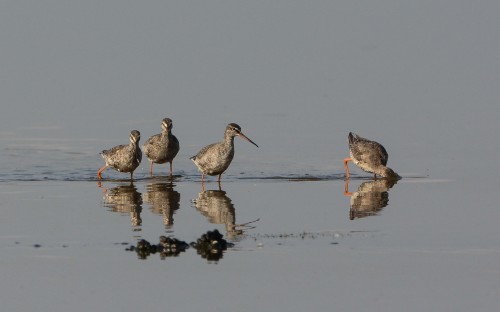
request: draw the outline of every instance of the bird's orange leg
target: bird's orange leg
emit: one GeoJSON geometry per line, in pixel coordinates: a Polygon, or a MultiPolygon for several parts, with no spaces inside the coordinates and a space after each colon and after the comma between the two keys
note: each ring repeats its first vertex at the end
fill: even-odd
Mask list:
{"type": "Polygon", "coordinates": [[[170,178],[171,178],[173,174],[171,173],[173,173],[172,168],[172,162],[170,162],[170,178]]]}
{"type": "Polygon", "coordinates": [[[152,176],[152,173],[153,163],[151,160],[150,165],[150,176],[152,176]]]}
{"type": "Polygon", "coordinates": [[[348,167],[348,162],[353,160],[351,159],[353,158],[345,158],[344,161],[344,163],[346,171],[346,178],[349,178],[350,176],[349,170],[348,167]]]}
{"type": "Polygon", "coordinates": [[[202,173],[201,181],[203,185],[204,182],[204,173],[202,173]]]}
{"type": "Polygon", "coordinates": [[[218,183],[222,182],[221,181],[221,175],[223,174],[219,174],[218,177],[218,183]]]}
{"type": "Polygon", "coordinates": [[[103,178],[102,177],[101,172],[105,170],[108,166],[107,164],[104,166],[98,171],[97,176],[99,180],[103,178]]]}

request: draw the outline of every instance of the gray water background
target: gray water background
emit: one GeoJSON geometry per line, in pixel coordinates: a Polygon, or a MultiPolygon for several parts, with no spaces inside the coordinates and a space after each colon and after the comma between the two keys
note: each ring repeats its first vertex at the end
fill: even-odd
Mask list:
{"type": "MultiPolygon", "coordinates": [[[[489,311],[498,307],[499,279],[498,173],[500,97],[500,37],[497,1],[376,1],[171,2],[93,1],[82,3],[58,1],[0,2],[0,91],[3,111],[0,115],[0,188],[3,214],[0,246],[3,250],[0,287],[3,306],[12,310],[133,310],[139,307],[154,309],[167,306],[174,310],[299,310],[394,310],[489,311]],[[95,182],[96,172],[103,164],[99,151],[128,141],[129,130],[140,129],[143,141],[160,131],[160,120],[170,116],[182,148],[174,163],[175,189],[182,196],[173,228],[165,229],[160,218],[143,207],[143,224],[138,235],[127,214],[119,217],[104,207],[102,190],[95,182]],[[154,257],[142,262],[117,243],[144,238],[153,241],[166,232],[189,242],[216,226],[224,233],[224,226],[212,224],[191,206],[200,191],[198,171],[188,158],[205,145],[221,139],[225,125],[235,121],[260,148],[237,140],[235,161],[224,176],[223,189],[235,205],[239,222],[261,219],[216,265],[209,265],[192,251],[167,261],[154,257]],[[391,189],[389,205],[377,216],[349,221],[349,199],[343,196],[343,158],[348,155],[346,138],[349,130],[379,141],[389,150],[389,165],[405,178],[391,189]],[[316,178],[320,181],[296,182],[301,177],[316,178]],[[315,237],[297,238],[305,231],[315,237]]],[[[143,196],[148,182],[148,164],[145,159],[136,172],[138,190],[143,196]]],[[[355,190],[368,176],[355,168],[350,188],[355,190]]],[[[114,180],[125,177],[109,169],[103,175],[114,180]]],[[[104,188],[113,188],[126,182],[105,181],[104,188]]],[[[154,169],[165,175],[166,166],[154,169]]]]}

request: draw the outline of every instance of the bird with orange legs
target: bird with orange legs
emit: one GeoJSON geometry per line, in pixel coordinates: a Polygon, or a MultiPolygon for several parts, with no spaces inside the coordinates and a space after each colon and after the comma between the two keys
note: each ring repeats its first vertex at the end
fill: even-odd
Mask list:
{"type": "Polygon", "coordinates": [[[351,161],[362,170],[374,174],[374,179],[377,179],[377,174],[383,178],[399,180],[401,177],[390,168],[386,166],[388,159],[388,154],[384,147],[380,143],[361,137],[356,134],[350,132],[348,136],[350,158],[345,158],[344,163],[346,171],[346,178],[350,177],[348,162],[351,161]]]}
{"type": "Polygon", "coordinates": [[[198,154],[190,158],[198,168],[202,175],[201,181],[203,186],[205,175],[211,175],[213,176],[218,175],[218,182],[220,183],[222,174],[229,166],[234,156],[234,138],[237,136],[245,140],[258,147],[259,146],[243,134],[240,126],[234,123],[230,123],[226,127],[223,140],[219,142],[208,145],[201,149],[198,154]]]}
{"type": "Polygon", "coordinates": [[[104,160],[106,164],[98,171],[97,176],[99,180],[103,178],[101,174],[108,166],[120,172],[130,172],[130,179],[133,180],[133,174],[134,170],[138,167],[142,159],[142,153],[139,147],[140,132],[136,130],[132,130],[130,136],[130,145],[119,145],[112,148],[108,150],[104,150],[100,153],[104,160]]]}
{"type": "Polygon", "coordinates": [[[173,160],[179,151],[179,141],[172,133],[173,124],[171,118],[164,118],[161,125],[162,129],[162,133],[151,136],[145,143],[143,146],[144,153],[150,161],[150,175],[152,176],[153,163],[162,164],[168,162],[170,163],[170,177],[172,177],[172,164],[173,160]]]}

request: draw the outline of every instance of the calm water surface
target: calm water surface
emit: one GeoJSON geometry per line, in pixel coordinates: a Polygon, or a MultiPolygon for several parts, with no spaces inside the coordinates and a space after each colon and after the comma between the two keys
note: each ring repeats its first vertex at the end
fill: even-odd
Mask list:
{"type": "Polygon", "coordinates": [[[1,287],[3,305],[10,309],[33,310],[94,309],[103,310],[157,309],[165,300],[173,310],[209,309],[215,311],[228,310],[227,301],[238,303],[242,310],[275,308],[279,301],[278,310],[328,309],[333,305],[346,310],[365,309],[374,305],[391,310],[410,305],[410,310],[429,309],[447,310],[497,306],[499,245],[497,238],[500,213],[488,195],[492,190],[483,182],[483,189],[468,181],[422,177],[405,178],[392,186],[385,181],[356,177],[346,185],[339,172],[322,176],[256,177],[258,173],[226,176],[220,189],[215,181],[207,182],[202,192],[198,176],[176,176],[173,181],[164,176],[152,178],[141,177],[134,182],[109,180],[99,183],[92,178],[78,179],[69,174],[63,179],[53,178],[50,172],[58,170],[56,164],[30,179],[10,180],[0,183],[3,215],[0,230],[0,246],[2,250],[1,287]],[[206,232],[217,228],[233,246],[216,259],[208,260],[192,247],[174,257],[162,257],[158,252],[143,259],[134,251],[125,250],[142,238],[156,244],[160,235],[171,236],[189,243],[195,241],[206,232]],[[352,196],[344,195],[347,186],[352,196]]]}
{"type": "Polygon", "coordinates": [[[500,292],[500,212],[496,195],[500,187],[498,178],[500,73],[497,3],[450,1],[413,4],[338,2],[312,3],[284,1],[266,5],[255,3],[181,3],[73,5],[68,3],[55,7],[36,1],[2,5],[0,12],[2,114],[0,118],[0,278],[0,300],[5,311],[123,311],[168,309],[174,311],[332,311],[497,311],[500,292]],[[141,130],[142,142],[159,131],[163,117],[171,117],[182,148],[174,163],[174,180],[167,178],[168,165],[154,166],[155,177],[148,177],[149,164],[145,158],[130,183],[123,174],[107,169],[100,184],[96,179],[97,171],[104,163],[98,152],[119,144],[126,144],[131,129],[141,130]],[[347,135],[350,130],[383,143],[389,153],[389,165],[404,178],[393,185],[384,180],[372,181],[368,175],[352,167],[353,177],[346,186],[342,159],[347,156],[347,135]],[[237,122],[259,148],[236,138],[236,156],[220,187],[212,176],[201,189],[199,172],[189,158],[205,145],[220,140],[228,122],[237,122]],[[162,234],[190,243],[216,228],[232,245],[217,259],[201,255],[192,247],[172,257],[155,253],[143,258],[128,249],[142,239],[156,244],[162,234]]]}

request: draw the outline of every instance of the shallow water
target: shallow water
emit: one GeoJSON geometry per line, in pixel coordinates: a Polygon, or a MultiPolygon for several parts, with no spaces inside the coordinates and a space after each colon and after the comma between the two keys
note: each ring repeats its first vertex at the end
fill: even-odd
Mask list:
{"type": "Polygon", "coordinates": [[[496,311],[500,287],[500,212],[495,194],[500,186],[496,169],[500,112],[498,16],[499,3],[448,1],[411,4],[389,1],[381,3],[280,1],[271,3],[149,3],[61,4],[53,7],[41,1],[5,3],[0,11],[2,113],[0,117],[0,251],[0,302],[8,311],[120,311],[169,309],[175,311],[285,311],[366,310],[389,311],[496,311]],[[168,165],[155,165],[153,178],[146,158],[135,172],[132,185],[126,175],[107,169],[99,183],[95,173],[104,164],[98,152],[127,141],[131,129],[141,130],[141,143],[158,132],[163,117],[171,117],[182,149],[174,161],[174,180],[167,178],[168,165]],[[404,178],[392,186],[351,166],[353,178],[345,185],[343,160],[347,155],[347,133],[351,131],[381,142],[389,152],[389,165],[404,178]],[[237,122],[259,148],[236,138],[236,155],[220,186],[210,176],[202,191],[199,172],[189,158],[205,145],[220,140],[227,122],[237,122]],[[142,238],[156,245],[163,234],[190,243],[216,228],[232,246],[220,254],[199,254],[193,246],[175,256],[156,253],[147,255],[129,250],[142,238]]]}
{"type": "MultiPolygon", "coordinates": [[[[8,310],[62,310],[66,308],[107,310],[157,308],[165,300],[173,310],[189,310],[207,308],[211,310],[229,310],[227,301],[238,304],[243,310],[268,309],[280,302],[278,310],[327,309],[334,305],[347,310],[372,307],[394,310],[402,306],[411,306],[410,310],[423,309],[449,310],[478,307],[495,307],[497,302],[499,249],[497,221],[500,213],[494,206],[483,205],[479,210],[476,204],[484,194],[473,193],[469,196],[458,196],[461,182],[420,178],[401,180],[386,193],[387,207],[374,205],[373,210],[354,211],[349,197],[344,196],[345,182],[339,179],[316,181],[302,181],[243,179],[224,182],[220,192],[215,182],[205,184],[205,192],[201,192],[199,183],[178,178],[171,182],[166,178],[157,178],[133,183],[105,181],[99,186],[96,181],[26,181],[1,183],[3,217],[0,235],[2,254],[2,303],[8,310]],[[157,252],[140,261],[137,252],[124,250],[141,238],[157,244],[159,235],[171,235],[188,243],[195,241],[205,232],[217,228],[234,246],[225,251],[220,259],[208,261],[191,248],[174,257],[162,257],[157,252]]],[[[353,179],[348,188],[355,191],[359,185],[373,182],[363,179],[353,179]]]]}

